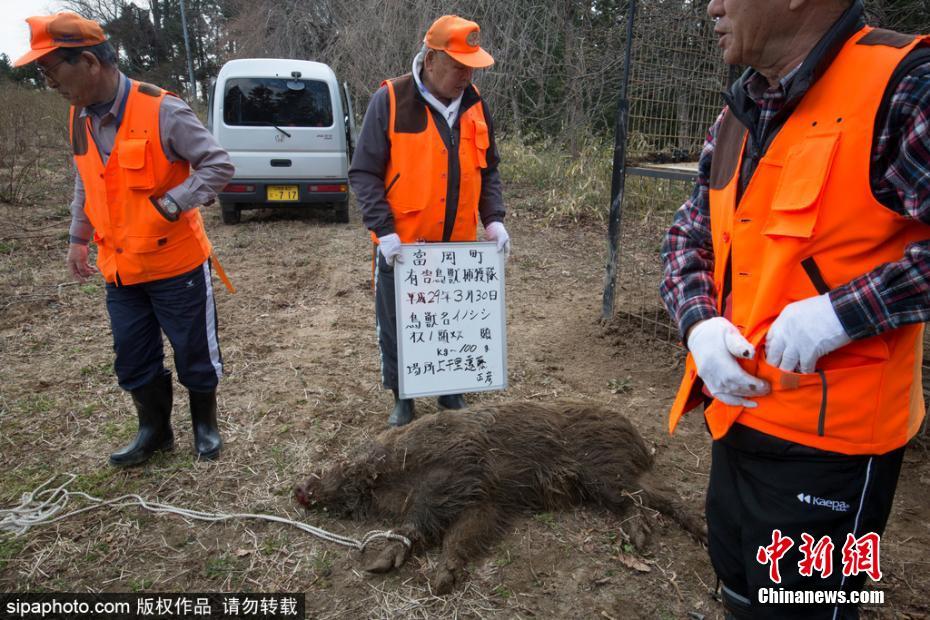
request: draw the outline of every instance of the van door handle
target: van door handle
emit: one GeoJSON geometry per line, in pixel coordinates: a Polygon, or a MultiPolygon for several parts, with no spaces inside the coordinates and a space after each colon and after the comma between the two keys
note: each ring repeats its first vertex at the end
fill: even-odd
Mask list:
{"type": "Polygon", "coordinates": [[[271,159],[270,163],[272,167],[291,167],[293,162],[289,159],[271,159]]]}

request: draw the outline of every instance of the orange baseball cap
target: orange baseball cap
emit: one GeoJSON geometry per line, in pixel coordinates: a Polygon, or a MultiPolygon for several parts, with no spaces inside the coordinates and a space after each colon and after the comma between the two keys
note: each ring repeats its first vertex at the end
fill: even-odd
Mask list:
{"type": "Polygon", "coordinates": [[[96,21],[90,20],[71,12],[61,12],[54,15],[28,17],[26,20],[31,30],[30,51],[15,61],[14,67],[26,65],[59,48],[66,47],[80,47],[96,45],[107,40],[102,28],[96,21]]]}
{"type": "Polygon", "coordinates": [[[455,15],[444,15],[436,20],[431,26],[425,36],[424,42],[428,48],[443,51],[456,60],[466,66],[476,68],[488,67],[494,63],[493,57],[479,46],[479,35],[480,29],[478,24],[455,15]]]}

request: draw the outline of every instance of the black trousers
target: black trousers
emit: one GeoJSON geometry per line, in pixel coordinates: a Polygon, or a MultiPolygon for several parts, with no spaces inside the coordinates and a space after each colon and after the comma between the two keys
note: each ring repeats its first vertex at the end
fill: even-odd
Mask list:
{"type": "Polygon", "coordinates": [[[398,390],[398,367],[395,288],[394,277],[394,268],[388,265],[380,252],[376,250],[376,263],[374,271],[376,330],[377,330],[380,352],[382,383],[386,389],[398,390]]]}
{"type": "Polygon", "coordinates": [[[843,549],[850,532],[858,539],[869,533],[882,534],[890,512],[905,448],[878,456],[854,456],[822,451],[777,439],[736,423],[725,437],[713,443],[710,478],[706,502],[709,556],[722,586],[725,604],[732,615],[739,618],[857,618],[857,606],[760,605],[758,595],[761,588],[793,590],[862,590],[867,575],[843,576],[843,549]],[[817,541],[827,535],[833,543],[832,574],[825,579],[816,569],[811,576],[801,576],[798,563],[802,558],[802,533],[807,533],[817,541]],[[761,563],[757,557],[761,548],[772,546],[774,529],[793,540],[793,545],[779,561],[780,583],[771,581],[770,563],[761,563]]]}

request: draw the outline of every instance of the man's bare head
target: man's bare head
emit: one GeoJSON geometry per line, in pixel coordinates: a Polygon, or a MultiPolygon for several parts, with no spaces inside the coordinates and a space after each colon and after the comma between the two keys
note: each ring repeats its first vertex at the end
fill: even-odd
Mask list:
{"type": "Polygon", "coordinates": [[[752,66],[771,80],[785,74],[800,63],[830,27],[855,0],[710,0],[707,11],[716,22],[715,31],[719,39],[718,45],[722,48],[725,62],[734,65],[752,66]]]}

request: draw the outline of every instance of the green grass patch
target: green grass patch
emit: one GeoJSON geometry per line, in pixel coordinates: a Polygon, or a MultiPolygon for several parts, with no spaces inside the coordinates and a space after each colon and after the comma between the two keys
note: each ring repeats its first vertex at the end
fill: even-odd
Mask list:
{"type": "Polygon", "coordinates": [[[8,535],[4,535],[0,537],[0,571],[4,570],[10,561],[22,551],[26,543],[25,537],[15,537],[8,535]]]}
{"type": "Polygon", "coordinates": [[[56,400],[48,395],[40,394],[32,394],[17,401],[17,409],[28,416],[33,415],[37,416],[47,414],[53,410],[57,404],[56,400]]]}
{"type": "Polygon", "coordinates": [[[190,470],[195,467],[196,459],[195,455],[186,446],[182,445],[179,450],[177,447],[174,451],[157,453],[150,462],[154,465],[160,467],[160,472],[174,473],[180,471],[190,470]]]}
{"type": "Polygon", "coordinates": [[[312,562],[312,566],[315,573],[324,577],[328,577],[332,574],[333,562],[332,558],[327,551],[323,550],[322,554],[315,556],[312,562]]]}
{"type": "Polygon", "coordinates": [[[113,420],[107,420],[100,428],[101,435],[108,441],[113,444],[127,441],[132,438],[137,430],[137,423],[126,421],[121,423],[113,420]]]}
{"type": "Polygon", "coordinates": [[[204,573],[206,577],[213,579],[224,579],[229,575],[236,572],[238,569],[235,560],[226,553],[219,556],[207,559],[204,566],[204,573]]]}
{"type": "Polygon", "coordinates": [[[119,484],[120,495],[132,491],[124,490],[129,482],[123,475],[121,470],[111,467],[102,462],[100,469],[94,471],[88,474],[79,474],[69,488],[72,491],[80,491],[96,497],[104,497],[113,490],[115,479],[120,478],[119,484]]]}
{"type": "Polygon", "coordinates": [[[84,557],[84,561],[90,564],[98,562],[109,553],[110,549],[109,545],[104,542],[95,543],[92,548],[85,553],[84,557]]]}
{"type": "Polygon", "coordinates": [[[513,563],[513,559],[511,553],[509,549],[503,549],[497,556],[494,561],[494,564],[498,567],[502,568],[510,565],[513,563]]]}
{"type": "Polygon", "coordinates": [[[271,536],[269,536],[263,540],[260,550],[263,555],[268,556],[273,556],[279,551],[287,547],[289,540],[287,534],[283,533],[281,533],[271,536]]]}
{"type": "MultiPolygon", "coordinates": [[[[54,475],[53,471],[37,465],[23,465],[10,472],[0,476],[0,496],[5,500],[1,503],[5,508],[7,503],[19,503],[21,496],[25,493],[32,492],[54,475]]],[[[64,481],[63,477],[58,484],[64,481]]]]}
{"type": "Polygon", "coordinates": [[[511,598],[513,594],[511,590],[502,584],[500,584],[493,589],[493,593],[499,597],[505,600],[511,598]]]}
{"type": "Polygon", "coordinates": [[[269,451],[276,470],[279,473],[285,473],[289,471],[291,467],[291,463],[283,446],[275,445],[270,447],[269,451]]]}
{"type": "Polygon", "coordinates": [[[105,378],[109,379],[114,373],[114,369],[112,361],[108,361],[106,362],[100,362],[95,364],[91,364],[81,367],[80,371],[81,377],[94,378],[105,378]]]}
{"type": "Polygon", "coordinates": [[[91,417],[98,409],[98,405],[95,403],[91,403],[86,405],[85,405],[79,409],[78,414],[82,417],[91,417]]]}
{"type": "Polygon", "coordinates": [[[134,579],[130,580],[129,585],[130,591],[135,592],[140,592],[145,591],[152,587],[154,581],[150,578],[141,578],[139,579],[134,579]]]}

